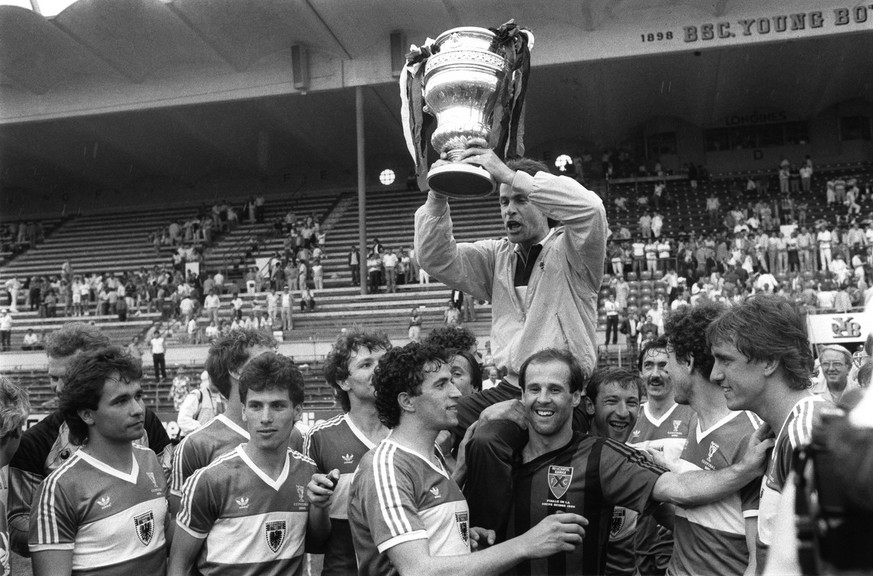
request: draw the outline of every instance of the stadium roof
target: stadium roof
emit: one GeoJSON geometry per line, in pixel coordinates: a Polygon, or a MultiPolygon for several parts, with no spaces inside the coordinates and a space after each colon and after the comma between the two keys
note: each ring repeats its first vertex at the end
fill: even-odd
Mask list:
{"type": "Polygon", "coordinates": [[[529,149],[566,141],[592,147],[612,146],[649,120],[672,116],[697,126],[715,126],[726,116],[761,109],[780,110],[795,118],[811,118],[840,102],[873,100],[873,17],[822,34],[769,36],[742,44],[738,21],[746,14],[811,12],[823,3],[801,0],[786,2],[664,0],[478,1],[442,0],[81,0],[77,1],[19,0],[0,2],[0,158],[3,187],[57,190],[71,184],[120,188],[142,177],[159,177],[192,184],[221,169],[265,176],[287,167],[318,166],[341,171],[355,171],[354,86],[364,86],[368,167],[408,162],[401,132],[398,91],[390,66],[390,33],[401,30],[408,44],[459,25],[495,26],[512,16],[537,34],[528,102],[526,138],[529,149]],[[645,31],[680,30],[683,19],[693,23],[730,21],[738,38],[721,42],[647,42],[645,31]],[[311,78],[306,90],[293,88],[291,45],[305,46],[311,63],[311,78]]]}

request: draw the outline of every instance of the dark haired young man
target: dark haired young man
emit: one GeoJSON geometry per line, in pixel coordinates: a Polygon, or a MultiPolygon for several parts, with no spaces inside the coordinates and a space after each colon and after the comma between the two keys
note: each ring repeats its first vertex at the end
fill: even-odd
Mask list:
{"type": "MultiPolygon", "coordinates": [[[[512,574],[552,575],[561,574],[604,574],[605,552],[615,505],[640,512],[652,512],[661,501],[691,506],[718,500],[751,481],[761,468],[770,442],[751,442],[742,461],[728,468],[716,471],[673,473],[652,463],[640,451],[610,438],[581,433],[572,429],[572,410],[582,402],[583,382],[582,373],[575,359],[565,350],[546,349],[531,356],[522,366],[523,401],[527,412],[529,440],[518,455],[514,474],[508,535],[520,533],[541,519],[557,512],[572,511],[583,515],[588,521],[585,543],[571,552],[519,564],[512,574]]],[[[597,391],[595,403],[607,396],[604,388],[597,391]]],[[[610,420],[604,411],[601,419],[605,423],[610,420]]],[[[589,410],[596,412],[596,405],[589,404],[589,410]]]]}
{"type": "Polygon", "coordinates": [[[310,486],[315,472],[314,462],[288,447],[290,435],[300,414],[304,399],[304,381],[301,373],[290,359],[274,352],[267,352],[248,361],[239,378],[239,398],[244,407],[243,418],[249,437],[249,442],[237,446],[194,474],[186,481],[170,558],[169,575],[188,576],[196,563],[197,572],[206,576],[231,573],[246,576],[266,574],[302,574],[305,547],[308,540],[318,542],[326,537],[330,529],[326,498],[313,493],[310,486]]]}
{"type": "Polygon", "coordinates": [[[348,520],[348,504],[350,487],[361,458],[387,436],[389,431],[380,420],[376,410],[373,383],[373,374],[379,361],[392,346],[385,334],[354,331],[345,332],[338,337],[326,359],[324,369],[325,380],[332,386],[344,413],[311,428],[304,438],[303,452],[316,463],[317,471],[323,474],[338,474],[330,503],[331,533],[325,551],[322,574],[326,576],[343,575],[356,572],[357,566],[353,542],[348,520]]]}
{"type": "Polygon", "coordinates": [[[571,550],[582,541],[584,519],[576,514],[552,515],[519,538],[470,555],[471,540],[493,543],[493,532],[484,536],[480,529],[471,527],[466,500],[447,470],[444,458],[434,443],[439,432],[457,425],[457,403],[461,393],[452,383],[449,363],[444,351],[432,346],[411,343],[402,348],[393,348],[381,359],[374,378],[378,415],[393,433],[364,457],[353,482],[349,506],[349,519],[360,564],[358,574],[370,575],[426,576],[448,574],[485,576],[502,573],[521,560],[571,550]]]}
{"type": "MultiPolygon", "coordinates": [[[[20,446],[9,465],[8,520],[11,549],[27,558],[31,507],[35,491],[48,475],[70,459],[79,446],[70,442],[68,425],[55,405],[51,413],[22,434],[20,446]]],[[[46,351],[50,384],[58,396],[63,391],[69,366],[80,353],[106,347],[111,344],[110,339],[95,326],[80,322],[72,322],[49,334],[46,339],[46,351]]],[[[155,413],[146,408],[143,433],[135,442],[153,450],[164,468],[170,470],[173,448],[165,429],[155,413]]]]}
{"type": "Polygon", "coordinates": [[[261,331],[237,329],[218,340],[210,347],[205,365],[211,381],[216,386],[226,402],[226,410],[184,438],[175,451],[170,482],[170,510],[174,517],[179,508],[184,482],[193,473],[250,438],[243,420],[243,407],[239,393],[239,376],[248,361],[275,348],[275,342],[271,336],[261,331]]]}
{"type": "Polygon", "coordinates": [[[143,435],[146,414],[142,398],[142,367],[140,361],[127,354],[122,348],[114,346],[80,353],[69,365],[60,398],[60,409],[69,428],[70,440],[81,449],[47,477],[37,493],[31,515],[29,542],[35,576],[80,574],[164,574],[166,570],[167,487],[163,471],[154,452],[133,443],[143,435]]]}
{"type": "MultiPolygon", "coordinates": [[[[505,379],[495,387],[465,398],[458,407],[460,422],[453,432],[460,438],[487,406],[520,398],[518,383],[519,367],[530,351],[552,347],[570,350],[588,374],[595,368],[597,299],[606,251],[607,222],[602,199],[571,178],[554,176],[544,164],[524,157],[504,163],[483,141],[473,141],[459,162],[483,167],[499,185],[499,204],[507,238],[456,243],[447,198],[430,190],[426,203],[415,213],[415,250],[422,268],[442,282],[475,298],[492,302],[491,340],[496,367],[507,370],[505,379]]],[[[485,500],[470,500],[472,516],[477,524],[502,531],[506,516],[495,512],[509,495],[512,451],[525,439],[521,427],[512,421],[496,419],[480,425],[468,446],[466,490],[488,495],[485,500]]],[[[509,402],[505,406],[518,412],[517,403],[509,402]]]]}
{"type": "MultiPolygon", "coordinates": [[[[677,470],[708,470],[725,468],[741,460],[744,445],[760,426],[760,421],[752,412],[730,410],[720,385],[710,380],[714,360],[706,341],[706,330],[725,309],[720,305],[707,304],[680,308],[669,315],[665,323],[665,331],[668,338],[668,367],[677,403],[691,406],[695,414],[690,423],[688,435],[677,470]]],[[[740,490],[716,502],[692,508],[676,507],[674,527],[674,548],[666,574],[673,576],[689,576],[706,573],[739,576],[755,571],[757,523],[760,479],[755,479],[740,490]]]]}
{"type": "Polygon", "coordinates": [[[756,295],[729,309],[707,328],[707,339],[715,360],[710,379],[721,387],[730,410],[750,410],[763,420],[777,435],[769,464],[761,485],[757,533],[757,573],[763,573],[767,551],[772,541],[781,492],[789,472],[794,455],[810,443],[813,424],[820,416],[822,409],[834,406],[822,397],[812,394],[810,377],[813,364],[805,322],[796,307],[783,297],[771,295],[756,295]]]}

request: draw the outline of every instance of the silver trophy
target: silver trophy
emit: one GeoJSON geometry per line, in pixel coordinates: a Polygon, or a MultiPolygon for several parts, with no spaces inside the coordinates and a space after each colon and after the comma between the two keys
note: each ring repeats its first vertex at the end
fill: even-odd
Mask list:
{"type": "MultiPolygon", "coordinates": [[[[434,168],[427,173],[427,184],[431,190],[453,198],[483,197],[495,191],[496,183],[488,172],[479,166],[459,162],[461,155],[473,139],[484,140],[501,155],[514,155],[515,146],[522,147],[515,137],[514,129],[520,122],[528,63],[528,49],[533,43],[532,34],[510,22],[500,28],[491,30],[477,27],[460,27],[443,32],[427,48],[426,54],[409,63],[416,66],[413,73],[420,79],[420,96],[426,106],[422,111],[436,117],[437,125],[430,140],[434,150],[450,162],[434,168]]],[[[410,144],[420,174],[426,168],[426,159],[421,143],[417,141],[418,157],[410,144]]],[[[403,78],[400,85],[414,101],[415,90],[405,88],[413,85],[403,78]]],[[[413,110],[410,114],[414,125],[415,103],[411,102],[413,110]]],[[[410,135],[406,137],[408,143],[415,138],[410,135]]]]}

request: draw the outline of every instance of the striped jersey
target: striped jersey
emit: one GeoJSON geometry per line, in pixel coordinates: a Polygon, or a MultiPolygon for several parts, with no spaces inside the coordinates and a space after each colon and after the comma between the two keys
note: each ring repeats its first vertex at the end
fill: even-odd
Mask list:
{"type": "MultiPolygon", "coordinates": [[[[755,480],[736,493],[714,503],[690,508],[676,506],[674,526],[674,550],[666,573],[672,576],[692,576],[698,574],[742,575],[748,566],[749,558],[745,525],[746,519],[758,516],[758,508],[760,480],[755,480]]],[[[702,430],[696,415],[692,420],[690,433],[679,464],[681,472],[700,470],[717,470],[726,468],[740,461],[749,438],[762,423],[752,412],[732,412],[707,430],[702,430]]]]}
{"type": "Polygon", "coordinates": [[[31,513],[29,551],[69,550],[73,552],[73,574],[87,574],[97,576],[139,574],[166,574],[166,544],[164,532],[168,509],[166,498],[167,487],[163,471],[155,454],[151,450],[134,445],[131,473],[124,473],[105,464],[82,450],[77,451],[45,480],[38,490],[31,513]]]}
{"type": "Polygon", "coordinates": [[[438,463],[391,440],[390,436],[364,456],[352,484],[348,512],[356,552],[358,558],[360,575],[385,576],[398,574],[385,552],[392,547],[413,540],[426,539],[430,556],[450,556],[470,553],[469,534],[469,509],[461,490],[448,473],[443,456],[435,446],[435,453],[438,463]]]}
{"type": "Polygon", "coordinates": [[[758,546],[757,565],[760,573],[764,567],[768,547],[772,544],[773,532],[782,489],[789,474],[794,454],[808,445],[812,438],[813,423],[819,421],[822,409],[834,406],[822,396],[810,395],[798,401],[784,422],[777,436],[768,467],[760,487],[760,512],[758,518],[758,546]]]}
{"type": "Polygon", "coordinates": [[[214,418],[184,438],[175,449],[170,487],[170,493],[175,496],[181,496],[184,483],[195,471],[208,465],[220,456],[232,450],[250,439],[250,434],[222,414],[214,418]]]}
{"type": "Polygon", "coordinates": [[[245,445],[240,445],[190,476],[184,485],[180,510],[176,519],[178,527],[204,542],[197,559],[197,570],[204,576],[216,574],[243,576],[299,575],[303,573],[304,546],[310,505],[305,493],[305,488],[315,470],[314,462],[289,448],[281,475],[275,481],[257,467],[244,450],[245,445]]]}
{"type": "MultiPolygon", "coordinates": [[[[650,403],[642,403],[641,414],[627,443],[639,449],[653,448],[661,450],[671,466],[678,464],[688,435],[691,418],[695,414],[691,406],[675,404],[659,418],[655,418],[651,411],[650,403]]],[[[671,531],[657,524],[653,517],[644,516],[639,519],[634,539],[635,565],[641,574],[663,573],[671,558],[673,546],[673,537],[671,531]]]]}
{"type": "Polygon", "coordinates": [[[526,463],[516,462],[513,475],[513,503],[507,531],[507,539],[523,534],[550,514],[568,512],[582,515],[589,520],[583,544],[570,553],[559,553],[543,559],[526,560],[507,573],[520,575],[603,574],[605,570],[606,548],[613,522],[613,508],[618,505],[640,513],[649,511],[652,491],[657,480],[666,470],[654,464],[640,451],[610,439],[588,435],[577,432],[569,443],[563,447],[540,456],[526,463]]]}
{"type": "Polygon", "coordinates": [[[352,481],[359,463],[364,455],[376,446],[354,424],[347,413],[334,417],[311,428],[304,438],[303,453],[314,461],[319,472],[325,474],[334,469],[339,469],[340,475],[330,504],[331,534],[326,546],[322,574],[326,576],[353,573],[357,570],[356,557],[349,525],[347,508],[352,481]]]}

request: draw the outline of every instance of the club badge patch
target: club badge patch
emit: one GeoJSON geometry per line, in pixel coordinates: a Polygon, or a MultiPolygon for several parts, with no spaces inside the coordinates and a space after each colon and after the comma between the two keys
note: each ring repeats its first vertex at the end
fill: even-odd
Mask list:
{"type": "Polygon", "coordinates": [[[626,520],[627,510],[620,507],[615,507],[613,513],[610,525],[610,537],[615,538],[621,531],[625,524],[626,520]]]}
{"type": "Polygon", "coordinates": [[[573,476],[574,468],[561,466],[551,465],[548,472],[548,482],[550,491],[554,498],[558,499],[562,498],[569,488],[573,476]]]}
{"type": "Polygon", "coordinates": [[[154,515],[152,511],[149,511],[134,517],[135,530],[138,538],[143,545],[146,546],[150,543],[155,531],[154,520],[154,515]]]}
{"type": "Polygon", "coordinates": [[[456,525],[458,529],[460,535],[465,544],[469,545],[469,527],[468,512],[465,511],[461,512],[456,512],[455,517],[456,525]]]}
{"type": "Polygon", "coordinates": [[[286,536],[286,521],[282,520],[283,521],[271,521],[265,523],[265,539],[271,551],[275,553],[281,548],[286,536]]]}

